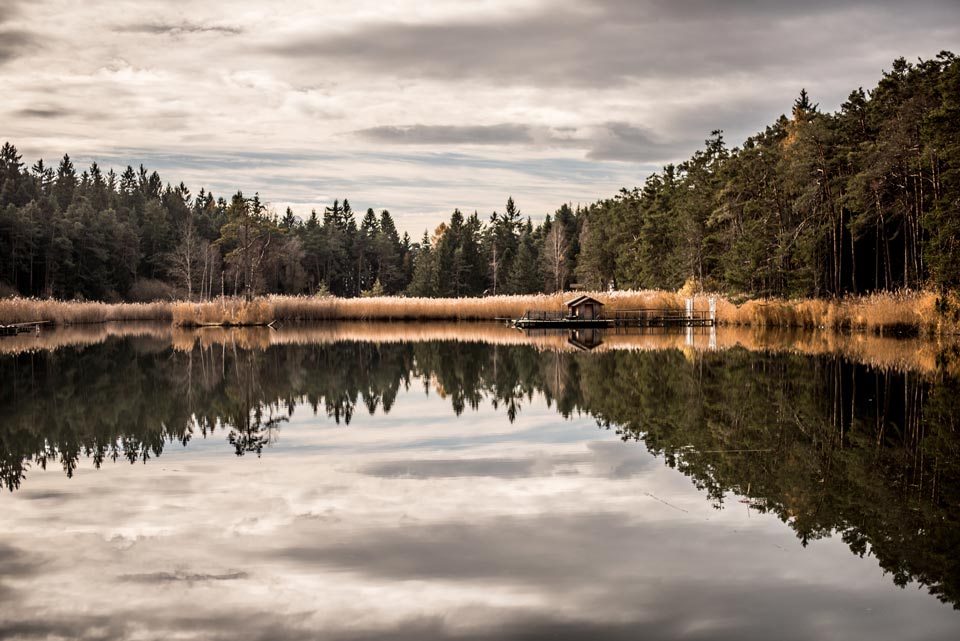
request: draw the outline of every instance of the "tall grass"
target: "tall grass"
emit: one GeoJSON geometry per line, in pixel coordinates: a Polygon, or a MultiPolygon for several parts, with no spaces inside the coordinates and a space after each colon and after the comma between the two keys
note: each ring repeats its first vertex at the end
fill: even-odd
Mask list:
{"type": "MultiPolygon", "coordinates": [[[[355,320],[418,321],[433,320],[466,321],[520,318],[527,310],[563,310],[565,302],[575,295],[567,293],[514,296],[492,296],[480,298],[444,298],[378,297],[356,298],[270,296],[249,302],[233,299],[224,299],[201,303],[177,303],[173,305],[173,323],[184,326],[219,323],[227,325],[254,324],[265,324],[273,320],[285,321],[355,320]]],[[[684,309],[684,298],[678,294],[656,291],[630,291],[593,295],[607,303],[607,310],[626,310],[647,307],[684,309]]]]}
{"type": "MultiPolygon", "coordinates": [[[[342,320],[375,321],[468,321],[519,318],[526,310],[560,310],[573,293],[450,299],[391,297],[342,299],[333,297],[267,296],[248,301],[237,298],[222,298],[200,303],[186,302],[126,303],[120,304],[16,298],[0,300],[0,324],[46,320],[58,325],[69,325],[115,321],[166,321],[180,327],[266,325],[275,321],[319,321],[342,320]]],[[[717,296],[717,319],[721,325],[866,331],[881,334],[906,332],[931,335],[960,333],[960,295],[941,296],[932,292],[895,292],[839,299],[753,300],[738,306],[722,296],[717,296]]],[[[678,293],[648,290],[590,294],[606,303],[607,312],[645,308],[684,309],[686,296],[678,293]]],[[[696,310],[708,310],[708,295],[700,294],[694,297],[696,310]]]]}
{"type": "Polygon", "coordinates": [[[809,299],[787,300],[764,299],[749,301],[740,306],[735,306],[723,299],[718,303],[718,318],[725,324],[761,327],[787,327],[874,332],[880,334],[898,333],[939,334],[954,334],[960,332],[960,298],[957,294],[941,295],[927,291],[903,291],[834,299],[809,299]]]}
{"type": "Polygon", "coordinates": [[[142,303],[121,303],[117,304],[83,301],[66,301],[51,299],[25,298],[0,298],[0,324],[9,324],[39,321],[47,321],[56,325],[72,325],[98,323],[114,321],[173,321],[171,304],[164,302],[142,303]]]}

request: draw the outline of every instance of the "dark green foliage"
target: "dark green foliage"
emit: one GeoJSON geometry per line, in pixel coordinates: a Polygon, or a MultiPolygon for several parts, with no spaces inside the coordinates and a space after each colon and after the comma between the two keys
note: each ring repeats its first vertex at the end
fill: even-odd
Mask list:
{"type": "Polygon", "coordinates": [[[421,242],[412,249],[414,267],[410,284],[407,291],[410,295],[425,297],[436,296],[436,280],[435,255],[428,236],[425,232],[421,242]]]}
{"type": "Polygon", "coordinates": [[[948,52],[914,65],[897,59],[872,91],[854,90],[837,113],[823,113],[804,88],[783,117],[731,150],[717,130],[690,159],[649,176],[643,185],[577,209],[565,204],[537,225],[523,217],[512,197],[483,224],[476,212],[467,218],[458,210],[419,245],[400,235],[390,212],[368,209],[359,224],[346,198],[301,221],[291,209],[277,216],[258,197],[235,196],[229,203],[201,189],[195,198],[183,183],[172,186],[142,166],[105,174],[95,162],[79,175],[66,154],[54,170],[39,160],[28,171],[12,143],[0,147],[0,287],[26,295],[113,300],[126,297],[137,280],[168,282],[184,297],[236,294],[329,292],[341,296],[382,293],[453,297],[564,291],[576,284],[586,288],[707,289],[748,296],[823,297],[930,286],[942,289],[960,286],[960,60],[948,52]]]}
{"type": "Polygon", "coordinates": [[[612,278],[618,287],[675,289],[687,281],[695,287],[759,296],[829,296],[925,286],[956,288],[960,283],[960,106],[960,61],[946,51],[935,59],[912,64],[898,59],[872,92],[854,91],[837,114],[822,113],[804,89],[792,106],[791,113],[729,152],[717,131],[690,160],[651,176],[641,190],[623,191],[614,198],[599,202],[586,209],[580,277],[596,287],[612,278]],[[602,247],[597,226],[602,226],[616,247],[612,277],[602,247]]]}
{"type": "Polygon", "coordinates": [[[605,290],[615,282],[614,278],[616,254],[616,248],[612,241],[611,235],[603,220],[598,217],[591,218],[588,212],[584,217],[579,239],[580,249],[576,269],[577,281],[585,288],[591,290],[605,290]]]}
{"type": "Polygon", "coordinates": [[[543,283],[540,267],[540,257],[534,235],[532,223],[529,218],[520,236],[516,255],[511,266],[511,270],[507,282],[507,292],[513,294],[532,294],[540,291],[543,283]]]}
{"type": "Polygon", "coordinates": [[[434,251],[434,268],[435,272],[434,289],[436,295],[444,297],[458,297],[463,293],[466,274],[466,266],[463,261],[464,227],[464,219],[462,213],[456,209],[451,216],[449,225],[443,225],[439,231],[434,251]]]}
{"type": "Polygon", "coordinates": [[[401,292],[409,280],[404,270],[404,263],[409,260],[409,247],[405,247],[399,236],[395,223],[389,211],[383,210],[380,216],[377,234],[374,239],[374,280],[381,283],[385,293],[391,295],[401,292]]]}
{"type": "Polygon", "coordinates": [[[929,161],[928,177],[933,205],[925,214],[924,223],[929,235],[926,259],[933,281],[943,287],[960,288],[960,180],[960,65],[953,54],[943,53],[939,59],[949,63],[937,81],[936,90],[938,108],[932,110],[925,124],[927,136],[924,155],[929,161]]]}

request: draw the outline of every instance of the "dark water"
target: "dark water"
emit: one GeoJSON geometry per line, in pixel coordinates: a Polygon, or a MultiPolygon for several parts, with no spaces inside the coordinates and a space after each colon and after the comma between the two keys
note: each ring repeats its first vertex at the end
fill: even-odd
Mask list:
{"type": "Polygon", "coordinates": [[[0,523],[0,639],[958,639],[960,633],[960,382],[940,358],[928,366],[877,367],[827,351],[674,348],[585,352],[453,340],[329,341],[263,345],[235,333],[203,342],[162,337],[109,337],[91,344],[0,355],[0,523]]]}

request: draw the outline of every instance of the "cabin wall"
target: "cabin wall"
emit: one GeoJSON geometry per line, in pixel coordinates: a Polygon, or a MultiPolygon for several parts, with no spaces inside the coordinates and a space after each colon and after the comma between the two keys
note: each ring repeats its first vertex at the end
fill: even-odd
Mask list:
{"type": "Polygon", "coordinates": [[[568,318],[580,320],[600,320],[603,316],[603,305],[596,302],[587,301],[574,306],[568,306],[568,318]]]}
{"type": "Polygon", "coordinates": [[[574,318],[581,320],[596,320],[602,318],[602,306],[591,303],[586,303],[570,308],[569,315],[574,318]]]}

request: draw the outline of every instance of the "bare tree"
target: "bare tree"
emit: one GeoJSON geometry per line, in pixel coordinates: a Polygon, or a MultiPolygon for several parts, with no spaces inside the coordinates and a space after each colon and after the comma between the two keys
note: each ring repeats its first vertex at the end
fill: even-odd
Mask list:
{"type": "Polygon", "coordinates": [[[561,291],[569,271],[566,256],[570,246],[570,241],[562,224],[554,223],[545,239],[543,256],[545,272],[550,278],[554,287],[553,291],[561,291]]]}
{"type": "Polygon", "coordinates": [[[222,267],[220,253],[217,248],[211,245],[207,242],[202,243],[202,267],[200,300],[210,300],[213,296],[212,294],[214,283],[215,274],[219,271],[222,280],[222,267]]]}
{"type": "Polygon", "coordinates": [[[496,242],[494,242],[492,246],[490,266],[492,274],[493,295],[497,295],[499,274],[501,266],[501,262],[499,259],[499,254],[496,242]]]}
{"type": "Polygon", "coordinates": [[[238,193],[227,208],[228,223],[221,228],[221,236],[216,243],[231,248],[225,255],[226,263],[233,269],[234,287],[234,295],[239,291],[241,278],[243,282],[244,297],[252,299],[256,291],[257,278],[261,275],[260,268],[267,254],[272,238],[270,219],[255,202],[252,208],[250,201],[238,193]]]}
{"type": "Polygon", "coordinates": [[[207,243],[199,234],[192,220],[187,219],[178,226],[178,234],[180,238],[180,242],[168,256],[168,261],[172,274],[180,280],[186,287],[188,300],[193,300],[193,285],[199,273],[201,263],[205,263],[206,247],[207,243]]]}

